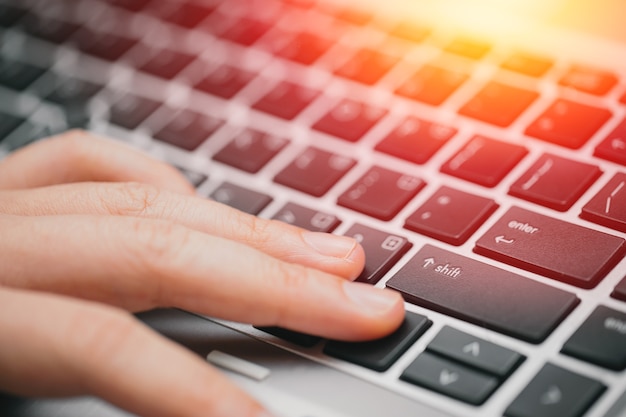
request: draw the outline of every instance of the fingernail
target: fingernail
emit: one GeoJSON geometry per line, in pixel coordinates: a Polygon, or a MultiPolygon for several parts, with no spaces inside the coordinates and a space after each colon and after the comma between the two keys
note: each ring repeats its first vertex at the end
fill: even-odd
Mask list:
{"type": "Polygon", "coordinates": [[[351,238],[343,236],[335,235],[329,233],[311,232],[304,232],[302,236],[304,240],[309,246],[322,255],[345,259],[349,259],[353,253],[357,245],[356,241],[351,238]]]}
{"type": "Polygon", "coordinates": [[[396,294],[392,292],[379,289],[374,287],[369,284],[361,283],[346,282],[343,284],[345,294],[355,303],[361,308],[367,309],[375,313],[380,313],[389,311],[398,301],[398,298],[396,294]]]}

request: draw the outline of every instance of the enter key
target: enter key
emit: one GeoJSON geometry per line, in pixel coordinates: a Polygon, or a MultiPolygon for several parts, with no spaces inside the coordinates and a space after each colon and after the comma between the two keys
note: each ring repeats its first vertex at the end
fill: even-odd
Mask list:
{"type": "Polygon", "coordinates": [[[624,239],[513,206],[477,241],[474,250],[475,252],[508,264],[586,289],[595,287],[614,266],[624,257],[626,246],[624,239]]]}

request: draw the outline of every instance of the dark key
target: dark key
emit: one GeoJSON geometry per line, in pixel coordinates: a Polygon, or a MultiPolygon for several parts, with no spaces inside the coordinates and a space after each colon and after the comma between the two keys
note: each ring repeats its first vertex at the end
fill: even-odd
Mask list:
{"type": "Polygon", "coordinates": [[[91,30],[84,28],[77,32],[73,38],[77,43],[79,49],[85,53],[107,61],[116,61],[128,52],[132,48],[136,45],[138,41],[122,35],[91,30]]]}
{"type": "Polygon", "coordinates": [[[539,372],[506,410],[505,417],[582,417],[604,391],[606,387],[599,382],[548,363],[539,372]]]}
{"type": "Polygon", "coordinates": [[[333,44],[333,42],[327,39],[323,38],[316,34],[306,32],[302,32],[296,34],[283,46],[275,52],[277,56],[306,65],[311,65],[321,57],[333,44]]]}
{"type": "Polygon", "coordinates": [[[423,352],[404,371],[400,378],[405,381],[421,386],[473,405],[479,405],[484,403],[499,385],[499,381],[494,377],[460,364],[432,354],[428,352],[423,352]]]}
{"type": "Polygon", "coordinates": [[[356,160],[329,152],[313,147],[309,147],[296,158],[296,159],[287,166],[274,177],[275,182],[318,197],[323,195],[356,164],[356,160]]]}
{"type": "Polygon", "coordinates": [[[7,28],[12,26],[21,18],[26,14],[26,9],[21,7],[16,7],[12,5],[4,4],[0,4],[0,27],[4,27],[7,28]]]}
{"type": "Polygon", "coordinates": [[[190,110],[179,110],[172,120],[154,134],[154,138],[186,150],[191,151],[195,150],[198,146],[206,140],[224,124],[222,120],[212,116],[195,112],[190,110]]]}
{"type": "Polygon", "coordinates": [[[442,172],[488,187],[494,187],[508,174],[527,153],[527,149],[522,146],[480,136],[474,136],[465,146],[441,167],[442,172]]]}
{"type": "Polygon", "coordinates": [[[109,3],[115,6],[123,8],[127,10],[135,12],[139,11],[143,9],[153,1],[151,0],[105,0],[109,3]]]}
{"type": "Polygon", "coordinates": [[[256,102],[252,107],[286,120],[292,120],[299,114],[314,100],[319,96],[320,92],[316,90],[289,82],[284,81],[275,86],[271,91],[256,102]]]}
{"type": "Polygon", "coordinates": [[[0,140],[2,140],[7,136],[26,120],[23,118],[7,114],[3,112],[0,112],[0,140]]]}
{"type": "Polygon", "coordinates": [[[612,178],[583,208],[581,212],[580,217],[598,224],[626,233],[626,173],[616,173],[612,178]]]}
{"type": "Polygon", "coordinates": [[[622,165],[626,166],[626,118],[624,118],[618,126],[595,148],[594,155],[604,159],[618,163],[622,165]]]}
{"type": "Polygon", "coordinates": [[[612,370],[621,371],[626,370],[626,314],[604,306],[598,306],[590,316],[568,340],[563,347],[562,352],[580,359],[612,370]]]}
{"type": "Polygon", "coordinates": [[[88,81],[82,80],[75,78],[70,78],[63,76],[57,76],[56,80],[52,82],[56,86],[53,91],[45,97],[45,99],[61,106],[67,106],[78,103],[86,106],[89,100],[99,92],[103,87],[102,85],[88,81]]]}
{"type": "Polygon", "coordinates": [[[176,168],[182,173],[193,186],[197,188],[199,186],[203,183],[208,179],[207,175],[194,170],[190,170],[190,169],[177,166],[176,168]]]}
{"type": "Polygon", "coordinates": [[[510,187],[509,194],[560,211],[567,211],[599,177],[602,173],[598,166],[567,159],[551,154],[544,154],[510,187]]]}
{"type": "MultiPolygon", "coordinates": [[[[49,125],[36,123],[26,120],[19,128],[19,135],[11,135],[10,140],[5,140],[2,142],[2,146],[9,151],[12,151],[18,149],[43,138],[49,137],[62,132],[54,130],[49,125]]],[[[2,129],[2,116],[0,113],[0,132],[2,129]]],[[[0,142],[4,139],[0,134],[0,142]]]]}
{"type": "Polygon", "coordinates": [[[520,73],[526,75],[534,77],[542,77],[554,64],[553,60],[548,58],[521,52],[517,52],[510,55],[502,64],[502,68],[520,73]]]}
{"type": "Polygon", "coordinates": [[[111,107],[110,112],[110,119],[111,123],[121,126],[127,129],[132,130],[137,127],[162,104],[159,102],[149,99],[131,94],[126,94],[111,107]]]}
{"type": "Polygon", "coordinates": [[[324,353],[330,356],[338,358],[380,372],[387,370],[409,347],[422,336],[432,323],[427,317],[410,312],[406,312],[404,321],[400,327],[392,334],[383,338],[372,341],[362,342],[351,342],[329,341],[324,348],[324,353]]]}
{"type": "Polygon", "coordinates": [[[437,106],[441,104],[469,78],[468,75],[462,72],[449,70],[430,65],[426,65],[420,69],[417,73],[399,87],[395,92],[395,94],[432,105],[437,106]]]}
{"type": "Polygon", "coordinates": [[[418,26],[413,23],[403,22],[393,28],[389,33],[391,35],[415,43],[419,43],[423,41],[431,32],[431,30],[427,28],[418,26]]]}
{"type": "Polygon", "coordinates": [[[232,98],[250,82],[255,76],[252,72],[226,65],[221,65],[196,84],[195,88],[201,91],[227,99],[232,98]]]}
{"type": "Polygon", "coordinates": [[[262,168],[284,148],[288,143],[287,139],[271,135],[266,133],[251,129],[247,129],[235,135],[235,138],[213,156],[214,160],[227,164],[247,172],[256,173],[262,168]]]}
{"type": "Polygon", "coordinates": [[[534,91],[512,86],[495,81],[491,81],[482,89],[468,102],[460,108],[459,113],[462,115],[474,118],[497,126],[504,127],[508,126],[519,117],[520,114],[534,101],[539,97],[538,93],[534,91]]]}
{"type": "Polygon", "coordinates": [[[343,65],[334,72],[338,75],[367,85],[372,85],[376,83],[398,62],[398,58],[370,49],[361,49],[343,65]]]}
{"type": "Polygon", "coordinates": [[[559,81],[560,86],[569,87],[583,92],[599,96],[607,94],[619,81],[617,77],[614,73],[594,68],[579,66],[572,66],[559,81]]]}
{"type": "Polygon", "coordinates": [[[37,79],[45,72],[45,69],[29,64],[0,57],[0,85],[14,90],[21,91],[25,89],[37,79]]]}
{"type": "Polygon", "coordinates": [[[206,1],[201,3],[195,2],[165,1],[161,0],[151,4],[150,8],[150,12],[155,14],[161,19],[169,23],[189,29],[193,29],[211,14],[215,10],[216,6],[211,4],[216,2],[206,1]]]}
{"type": "Polygon", "coordinates": [[[574,149],[582,147],[613,114],[607,109],[584,104],[564,99],[558,99],[539,116],[526,130],[526,134],[555,144],[574,149]]]}
{"type": "Polygon", "coordinates": [[[377,283],[413,245],[405,238],[400,236],[394,235],[359,224],[354,224],[344,235],[353,238],[359,242],[362,246],[366,255],[365,265],[363,270],[356,281],[369,283],[373,285],[377,283]]]}
{"type": "Polygon", "coordinates": [[[575,295],[475,260],[426,244],[400,271],[387,282],[387,286],[400,292],[407,301],[437,311],[534,343],[541,343],[580,301],[575,295]]]}
{"type": "Polygon", "coordinates": [[[362,138],[383,116],[387,114],[386,110],[368,105],[351,99],[344,99],[330,111],[313,125],[314,129],[351,142],[355,142],[362,138]]]}
{"type": "Polygon", "coordinates": [[[56,44],[60,44],[68,40],[80,27],[78,24],[63,21],[56,18],[42,15],[32,14],[28,14],[20,23],[20,25],[24,31],[31,35],[48,41],[56,44]]]}
{"type": "Polygon", "coordinates": [[[303,333],[286,329],[281,327],[271,326],[255,326],[255,328],[299,346],[305,347],[307,348],[315,346],[322,339],[319,337],[303,333]]]}
{"type": "Polygon", "coordinates": [[[614,298],[624,301],[626,301],[626,275],[618,284],[614,289],[611,295],[614,298]]]}
{"type": "Polygon", "coordinates": [[[445,325],[438,334],[427,347],[429,351],[493,375],[499,378],[506,378],[524,361],[525,357],[516,352],[493,343],[455,329],[445,325]]]}
{"type": "Polygon", "coordinates": [[[370,169],[349,188],[338,197],[338,204],[351,209],[382,220],[390,220],[425,186],[425,182],[419,178],[383,168],[379,166],[375,166],[370,169]]]}
{"type": "Polygon", "coordinates": [[[271,218],[282,221],[311,231],[328,233],[333,231],[341,222],[336,216],[293,203],[288,203],[271,218]]]}
{"type": "Polygon", "coordinates": [[[273,199],[268,195],[251,190],[234,184],[229,182],[225,182],[219,186],[210,196],[214,200],[249,214],[258,215],[273,199]]]}
{"type": "Polygon", "coordinates": [[[271,27],[270,23],[246,17],[240,17],[231,25],[225,30],[218,34],[220,38],[239,44],[246,46],[251,46],[265,34],[271,27]]]}
{"type": "Polygon", "coordinates": [[[623,258],[626,248],[624,239],[513,206],[477,241],[474,251],[487,257],[583,288],[593,288],[623,258]]]}
{"type": "Polygon", "coordinates": [[[491,50],[491,46],[489,43],[474,39],[462,38],[460,37],[453,40],[444,50],[447,52],[459,55],[468,58],[477,60],[483,57],[491,50]]]}
{"type": "Polygon", "coordinates": [[[151,58],[141,66],[140,65],[139,70],[158,77],[166,79],[172,79],[177,76],[180,72],[193,62],[195,58],[193,55],[164,48],[160,48],[151,51],[151,58]]]}
{"type": "Polygon", "coordinates": [[[425,163],[452,137],[456,134],[457,130],[453,128],[437,123],[435,123],[409,116],[395,129],[388,135],[376,146],[376,150],[382,152],[419,164],[425,163]]]}
{"type": "Polygon", "coordinates": [[[404,227],[417,232],[457,246],[463,244],[499,206],[493,200],[447,187],[443,186],[417,210],[406,219],[404,227]]]}

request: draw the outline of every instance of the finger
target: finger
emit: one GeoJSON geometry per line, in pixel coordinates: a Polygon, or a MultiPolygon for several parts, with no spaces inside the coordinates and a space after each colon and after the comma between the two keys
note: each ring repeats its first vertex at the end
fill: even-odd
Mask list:
{"type": "Polygon", "coordinates": [[[321,233],[310,232],[282,222],[261,219],[207,199],[194,196],[183,196],[141,183],[83,183],[62,185],[26,190],[0,191],[0,213],[22,215],[94,214],[101,215],[134,216],[173,221],[202,232],[241,242],[287,262],[298,263],[351,279],[356,278],[362,271],[365,255],[361,246],[352,238],[321,233]]]}
{"type": "Polygon", "coordinates": [[[198,416],[225,417],[258,417],[267,416],[259,405],[201,359],[183,348],[151,331],[127,314],[109,307],[48,294],[0,288],[0,333],[2,340],[12,342],[0,344],[0,389],[20,395],[47,396],[94,394],[136,414],[160,417],[194,417],[198,416]]]}
{"type": "Polygon", "coordinates": [[[195,190],[176,169],[152,158],[119,142],[95,136],[84,131],[75,130],[33,144],[11,154],[0,162],[0,189],[9,189],[30,188],[62,183],[89,181],[133,181],[149,183],[178,193],[193,194],[195,190]]]}
{"type": "Polygon", "coordinates": [[[277,325],[326,337],[351,340],[376,338],[388,334],[400,325],[404,314],[402,299],[397,293],[351,282],[318,270],[278,260],[247,245],[198,232],[171,222],[130,217],[81,216],[27,217],[0,216],[0,227],[4,238],[0,243],[0,264],[5,265],[6,273],[1,279],[5,285],[57,292],[110,303],[132,310],[141,310],[157,306],[175,306],[211,316],[263,325],[277,325]]]}

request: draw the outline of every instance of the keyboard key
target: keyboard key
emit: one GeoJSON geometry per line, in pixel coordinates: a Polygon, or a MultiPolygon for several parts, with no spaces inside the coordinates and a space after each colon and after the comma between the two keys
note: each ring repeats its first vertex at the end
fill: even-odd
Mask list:
{"type": "Polygon", "coordinates": [[[548,363],[539,372],[506,410],[505,417],[581,417],[607,388],[599,382],[548,363]]]}
{"type": "Polygon", "coordinates": [[[494,377],[449,360],[440,357],[424,351],[404,371],[400,378],[405,381],[421,386],[473,405],[479,405],[484,403],[499,385],[499,381],[494,377]]]}
{"type": "Polygon", "coordinates": [[[622,165],[626,166],[626,117],[595,149],[594,155],[604,159],[618,163],[622,165]]]}
{"type": "Polygon", "coordinates": [[[18,127],[20,125],[26,120],[23,118],[7,114],[3,112],[0,112],[0,141],[2,140],[18,127]]]}
{"type": "Polygon", "coordinates": [[[344,235],[356,239],[362,246],[366,255],[366,259],[364,269],[356,281],[369,283],[373,285],[377,283],[413,245],[406,238],[381,231],[359,224],[354,224],[344,235]]]}
{"type": "Polygon", "coordinates": [[[383,116],[387,114],[386,110],[368,105],[351,99],[344,99],[313,125],[314,129],[351,142],[355,142],[362,138],[383,116]]]}
{"type": "Polygon", "coordinates": [[[516,120],[523,111],[540,96],[537,92],[504,84],[496,81],[491,81],[482,89],[468,102],[460,108],[459,114],[470,117],[501,127],[506,127],[516,120]]]}
{"type": "Polygon", "coordinates": [[[17,91],[21,91],[24,90],[44,73],[45,69],[29,64],[12,60],[0,56],[0,85],[17,91]]]}
{"type": "Polygon", "coordinates": [[[553,60],[546,58],[522,52],[515,52],[508,57],[502,64],[502,68],[533,77],[541,77],[554,65],[553,60]]]}
{"type": "Polygon", "coordinates": [[[217,6],[212,4],[217,2],[204,0],[201,4],[197,2],[164,1],[160,0],[150,4],[149,12],[156,15],[161,19],[169,23],[189,29],[195,28],[214,11],[217,6]]]}
{"type": "Polygon", "coordinates": [[[528,152],[527,149],[522,146],[496,140],[480,136],[474,136],[465,146],[441,167],[442,172],[488,187],[494,187],[507,175],[528,152]]]}
{"type": "Polygon", "coordinates": [[[195,188],[197,188],[208,179],[207,175],[199,172],[178,166],[176,167],[186,178],[195,188]]]}
{"type": "Polygon", "coordinates": [[[250,173],[256,173],[262,168],[284,148],[288,144],[288,140],[255,130],[247,129],[236,135],[232,141],[214,155],[213,159],[250,173]]]}
{"type": "Polygon", "coordinates": [[[85,53],[107,61],[117,61],[131,49],[136,45],[138,41],[124,36],[111,33],[106,33],[83,28],[73,36],[73,38],[79,49],[85,53]]]}
{"type": "Polygon", "coordinates": [[[4,4],[0,3],[0,27],[8,28],[12,26],[21,18],[26,14],[26,9],[18,7],[12,5],[4,4]]]}
{"type": "Polygon", "coordinates": [[[427,347],[427,350],[439,355],[477,369],[503,379],[507,377],[524,361],[525,357],[519,353],[490,342],[460,331],[448,326],[444,326],[438,334],[427,347]]]}
{"type": "Polygon", "coordinates": [[[440,105],[469,78],[467,74],[457,71],[452,71],[431,65],[427,65],[423,67],[413,76],[396,90],[395,94],[414,100],[435,106],[440,105]]]}
{"type": "Polygon", "coordinates": [[[579,302],[575,295],[481,262],[426,244],[403,268],[386,283],[387,287],[399,291],[408,302],[465,320],[535,344],[542,342],[579,302]]]}
{"type": "Polygon", "coordinates": [[[610,111],[604,108],[584,104],[564,99],[558,99],[538,118],[526,129],[526,134],[555,144],[574,149],[582,147],[612,115],[610,111]]]}
{"type": "Polygon", "coordinates": [[[227,27],[228,28],[217,35],[223,39],[245,46],[251,46],[258,40],[271,28],[271,24],[267,22],[261,21],[246,17],[238,17],[233,24],[227,27]]]}
{"type": "Polygon", "coordinates": [[[607,94],[619,81],[616,75],[612,72],[581,66],[572,66],[559,81],[560,86],[569,87],[583,92],[599,96],[607,94]]]}
{"type": "Polygon", "coordinates": [[[88,81],[82,80],[76,78],[57,75],[55,80],[50,83],[56,86],[53,91],[48,94],[45,99],[61,106],[69,106],[77,103],[86,106],[89,100],[99,92],[100,92],[103,87],[102,85],[88,81]]]}
{"type": "Polygon", "coordinates": [[[329,233],[336,229],[336,228],[341,222],[336,216],[293,203],[287,203],[284,207],[275,214],[272,218],[290,224],[312,231],[329,233]]]}
{"type": "Polygon", "coordinates": [[[132,94],[126,94],[111,107],[110,112],[110,119],[111,123],[121,126],[127,129],[132,130],[136,128],[162,104],[158,102],[147,98],[140,97],[132,94]]]}
{"type": "Polygon", "coordinates": [[[391,35],[415,43],[421,43],[426,37],[430,35],[431,31],[430,29],[423,27],[419,27],[413,23],[403,22],[393,28],[389,33],[391,35]]]}
{"type": "Polygon", "coordinates": [[[611,295],[614,298],[624,301],[626,301],[626,275],[615,288],[611,295]]]}
{"type": "Polygon", "coordinates": [[[377,166],[373,166],[349,188],[338,197],[338,204],[351,209],[382,220],[391,220],[425,185],[424,181],[416,177],[407,175],[377,166]]]}
{"type": "Polygon", "coordinates": [[[513,206],[476,242],[475,252],[493,259],[580,287],[589,289],[595,287],[614,266],[623,258],[626,248],[624,239],[513,206]]]}
{"type": "Polygon", "coordinates": [[[314,196],[322,196],[341,178],[356,164],[356,160],[329,152],[313,147],[309,147],[304,151],[298,157],[274,177],[275,182],[314,196]]]}
{"type": "Polygon", "coordinates": [[[443,186],[419,208],[406,219],[404,227],[408,229],[453,245],[461,245],[477,230],[499,206],[493,200],[454,189],[447,186],[443,186]]]}
{"type": "Polygon", "coordinates": [[[324,348],[323,352],[327,355],[334,357],[380,372],[387,370],[410,346],[422,336],[432,323],[427,317],[411,312],[406,312],[404,321],[397,331],[386,337],[376,340],[364,342],[351,342],[329,341],[324,348]]]}
{"type": "Polygon", "coordinates": [[[622,371],[626,369],[626,314],[604,306],[598,306],[576,332],[570,337],[563,347],[562,352],[588,362],[617,371],[622,371]]]}
{"type": "Polygon", "coordinates": [[[221,65],[196,84],[195,88],[206,93],[218,96],[225,99],[229,99],[233,97],[249,83],[256,76],[251,72],[228,65],[221,65]]]}
{"type": "Polygon", "coordinates": [[[21,28],[27,33],[31,35],[56,44],[60,44],[68,40],[80,27],[78,24],[63,21],[54,17],[34,14],[27,14],[20,22],[21,28]]]}
{"type": "Polygon", "coordinates": [[[626,233],[626,173],[616,173],[612,178],[583,208],[581,212],[580,217],[598,224],[626,233]]]}
{"type": "Polygon", "coordinates": [[[289,82],[284,81],[280,83],[253,105],[253,108],[287,120],[292,120],[299,114],[314,100],[319,96],[320,92],[316,90],[289,82]]]}
{"type": "Polygon", "coordinates": [[[138,68],[139,70],[158,77],[169,80],[175,77],[184,69],[196,59],[193,55],[165,48],[156,48],[150,52],[151,58],[141,66],[138,68]]]}
{"type": "Polygon", "coordinates": [[[319,337],[299,332],[286,329],[281,327],[273,326],[254,326],[258,329],[272,335],[289,342],[302,347],[309,348],[314,346],[320,342],[321,338],[319,337]]]}
{"type": "Polygon", "coordinates": [[[510,187],[509,194],[559,211],[567,211],[599,177],[602,173],[598,166],[584,163],[545,153],[510,187]]]}
{"type": "Polygon", "coordinates": [[[249,214],[258,215],[273,199],[268,195],[251,190],[234,184],[227,181],[220,185],[210,196],[214,200],[249,214]]]}
{"type": "Polygon", "coordinates": [[[189,151],[193,151],[202,143],[217,131],[224,123],[222,120],[209,115],[199,113],[189,110],[179,110],[175,115],[168,123],[154,134],[154,138],[164,142],[189,151]]]}
{"type": "Polygon", "coordinates": [[[287,43],[282,46],[275,52],[277,56],[306,65],[311,65],[315,62],[331,48],[333,44],[333,42],[327,39],[323,38],[316,34],[305,32],[294,34],[287,43]]]}
{"type": "Polygon", "coordinates": [[[410,116],[388,135],[376,146],[375,150],[418,164],[423,164],[429,160],[446,142],[456,134],[457,130],[451,127],[436,123],[430,122],[410,116]]]}
{"type": "Polygon", "coordinates": [[[369,49],[362,49],[357,52],[349,61],[335,71],[337,75],[368,85],[372,85],[378,82],[399,60],[399,59],[377,51],[369,49]]]}
{"type": "Polygon", "coordinates": [[[482,58],[491,50],[491,46],[489,43],[478,40],[459,37],[453,40],[444,50],[447,52],[459,55],[468,58],[477,60],[482,58]]]}
{"type": "Polygon", "coordinates": [[[626,104],[626,91],[620,98],[620,103],[625,104],[626,104]]]}

